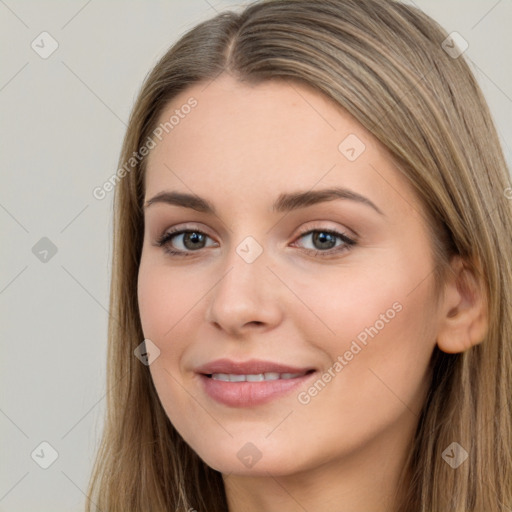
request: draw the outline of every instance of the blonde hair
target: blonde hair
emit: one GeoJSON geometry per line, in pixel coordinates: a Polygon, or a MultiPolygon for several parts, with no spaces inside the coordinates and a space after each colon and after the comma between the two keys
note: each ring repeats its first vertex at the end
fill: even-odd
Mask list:
{"type": "Polygon", "coordinates": [[[312,87],[342,106],[386,147],[401,173],[409,180],[428,215],[436,266],[434,274],[440,290],[452,255],[458,254],[484,285],[490,326],[483,342],[460,354],[447,354],[436,348],[432,357],[432,379],[403,476],[403,486],[396,505],[397,512],[504,512],[512,507],[512,253],[512,205],[505,195],[510,186],[507,167],[488,106],[464,57],[452,58],[441,46],[448,35],[437,23],[415,7],[388,0],[271,0],[250,4],[242,13],[224,12],[190,30],[171,47],[146,78],[131,115],[120,158],[121,165],[130,162],[127,174],[117,184],[115,194],[113,272],[111,285],[107,380],[107,411],[102,438],[89,484],[87,512],[95,505],[104,512],[195,510],[213,512],[227,511],[222,475],[206,465],[176,432],[161,405],[148,369],[133,354],[143,338],[137,301],[137,279],[144,229],[143,212],[145,160],[129,160],[151,135],[165,106],[179,93],[194,83],[211,81],[226,71],[240,80],[256,82],[280,78],[312,87]],[[442,459],[442,452],[454,441],[469,451],[468,460],[455,470],[442,459]]]}

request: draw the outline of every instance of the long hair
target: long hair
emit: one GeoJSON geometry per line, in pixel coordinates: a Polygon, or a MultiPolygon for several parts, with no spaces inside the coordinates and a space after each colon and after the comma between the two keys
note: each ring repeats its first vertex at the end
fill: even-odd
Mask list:
{"type": "Polygon", "coordinates": [[[103,512],[189,511],[227,512],[226,498],[221,474],[206,465],[175,431],[161,404],[147,367],[133,355],[143,338],[137,300],[137,279],[143,239],[144,177],[146,158],[139,158],[139,150],[151,137],[164,108],[179,93],[195,82],[209,83],[224,72],[251,84],[273,79],[310,86],[343,107],[387,148],[400,172],[407,178],[428,214],[435,264],[435,278],[440,291],[452,255],[459,255],[484,285],[489,326],[483,342],[459,354],[446,354],[435,347],[431,363],[431,382],[403,475],[403,491],[396,505],[397,512],[503,512],[512,506],[512,206],[508,170],[488,106],[464,56],[445,51],[448,33],[419,9],[390,0],[268,0],[250,4],[241,13],[223,12],[189,30],[169,49],[146,78],[133,109],[123,144],[114,201],[113,267],[111,286],[107,373],[107,411],[101,440],[89,484],[87,512],[95,505],[103,512]],[[468,460],[455,470],[443,460],[442,452],[455,441],[468,451],[468,460]]]}

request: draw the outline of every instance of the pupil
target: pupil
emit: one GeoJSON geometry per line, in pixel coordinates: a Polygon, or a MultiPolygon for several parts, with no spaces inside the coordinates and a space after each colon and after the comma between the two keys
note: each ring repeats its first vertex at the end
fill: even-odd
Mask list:
{"type": "Polygon", "coordinates": [[[313,240],[316,246],[318,241],[319,243],[320,241],[320,248],[327,249],[333,248],[332,247],[332,242],[336,243],[335,242],[335,239],[333,234],[322,232],[318,232],[313,234],[313,240]],[[328,239],[327,241],[325,240],[328,239]]]}
{"type": "Polygon", "coordinates": [[[203,236],[202,234],[194,232],[190,233],[186,233],[184,239],[184,243],[187,247],[187,241],[191,241],[193,246],[197,242],[201,243],[203,236]]]}

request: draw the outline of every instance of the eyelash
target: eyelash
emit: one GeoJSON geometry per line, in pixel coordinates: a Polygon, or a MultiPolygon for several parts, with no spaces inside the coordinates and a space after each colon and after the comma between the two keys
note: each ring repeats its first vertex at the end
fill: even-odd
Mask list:
{"type": "MultiPolygon", "coordinates": [[[[317,229],[309,229],[301,231],[298,239],[310,234],[318,232],[327,233],[341,239],[344,243],[343,245],[326,250],[302,249],[306,252],[309,253],[313,252],[315,256],[326,257],[332,256],[349,250],[357,244],[357,242],[349,237],[344,233],[329,229],[315,228],[317,229]]],[[[208,234],[199,229],[192,229],[173,229],[162,234],[156,241],[156,245],[163,248],[164,252],[173,257],[185,257],[190,255],[195,252],[199,252],[200,249],[193,251],[184,251],[172,249],[169,244],[173,238],[179,235],[187,233],[198,233],[210,238],[208,234]]]]}

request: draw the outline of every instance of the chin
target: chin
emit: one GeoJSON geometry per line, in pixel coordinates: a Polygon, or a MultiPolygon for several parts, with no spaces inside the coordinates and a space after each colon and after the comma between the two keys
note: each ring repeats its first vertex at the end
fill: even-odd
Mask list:
{"type": "Polygon", "coordinates": [[[275,476],[282,476],[291,474],[303,469],[306,463],[303,451],[299,461],[296,454],[301,452],[300,447],[286,446],[281,443],[273,444],[266,440],[252,442],[244,438],[243,440],[231,439],[227,442],[221,443],[210,442],[208,447],[192,447],[201,459],[211,468],[224,474],[231,474],[257,476],[267,476],[271,474],[275,476]],[[211,448],[215,443],[215,449],[211,448]]]}

